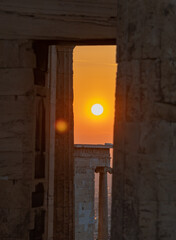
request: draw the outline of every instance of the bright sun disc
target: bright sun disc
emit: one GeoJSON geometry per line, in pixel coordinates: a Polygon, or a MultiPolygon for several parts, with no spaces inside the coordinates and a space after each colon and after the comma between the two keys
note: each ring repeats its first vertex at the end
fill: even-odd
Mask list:
{"type": "Polygon", "coordinates": [[[91,107],[91,111],[94,115],[98,116],[102,114],[103,112],[103,108],[101,104],[95,104],[91,107]]]}

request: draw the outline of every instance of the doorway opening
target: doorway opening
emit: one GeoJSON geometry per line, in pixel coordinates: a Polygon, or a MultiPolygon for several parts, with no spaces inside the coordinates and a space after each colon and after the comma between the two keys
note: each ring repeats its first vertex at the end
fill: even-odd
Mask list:
{"type": "MultiPolygon", "coordinates": [[[[115,96],[115,87],[117,67],[115,58],[116,54],[116,46],[78,46],[74,48],[73,55],[73,79],[74,99],[74,103],[73,107],[74,111],[74,144],[92,144],[96,145],[98,144],[113,143],[114,112],[115,96]],[[99,108],[96,106],[94,112],[92,109],[97,103],[99,108]]],[[[95,173],[94,196],[94,208],[95,212],[94,239],[97,239],[98,233],[98,211],[99,179],[99,175],[95,173]]],[[[108,218],[109,222],[108,227],[110,233],[111,200],[111,191],[112,175],[108,174],[108,218]]],[[[110,165],[112,168],[112,148],[111,151],[111,158],[110,165]]]]}

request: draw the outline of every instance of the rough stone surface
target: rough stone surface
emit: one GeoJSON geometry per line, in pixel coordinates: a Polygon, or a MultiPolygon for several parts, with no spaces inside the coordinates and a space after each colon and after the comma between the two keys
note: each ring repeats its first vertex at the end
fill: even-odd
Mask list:
{"type": "Polygon", "coordinates": [[[174,1],[156,0],[158,1],[138,1],[118,0],[117,49],[117,54],[118,70],[116,90],[116,105],[114,139],[114,163],[112,207],[112,234],[111,239],[151,240],[173,240],[176,236],[175,223],[176,225],[175,179],[176,163],[175,165],[176,148],[175,119],[176,105],[175,60],[175,23],[176,19],[175,14],[176,5],[174,1]]]}
{"type": "Polygon", "coordinates": [[[0,124],[0,210],[0,239],[35,240],[41,239],[46,235],[45,222],[45,215],[47,203],[47,176],[45,173],[45,166],[47,166],[47,156],[45,127],[47,130],[46,121],[46,87],[34,84],[38,82],[34,73],[41,65],[37,62],[39,50],[37,54],[33,47],[33,41],[22,40],[24,41],[12,40],[14,41],[0,41],[1,56],[0,57],[0,72],[1,76],[0,81],[0,109],[1,113],[0,124]]]}
{"type": "Polygon", "coordinates": [[[0,17],[0,25],[1,39],[15,39],[13,38],[24,39],[63,40],[69,40],[104,39],[115,39],[116,35],[116,0],[77,1],[69,0],[60,1],[62,0],[38,0],[37,2],[34,0],[29,0],[23,1],[19,0],[15,2],[11,0],[0,2],[0,8],[1,12],[0,17]],[[5,25],[6,22],[10,23],[5,25]]]}
{"type": "Polygon", "coordinates": [[[0,41],[1,56],[0,57],[0,86],[0,110],[1,114],[0,123],[0,200],[0,239],[17,239],[19,240],[28,239],[29,235],[31,210],[31,201],[33,174],[34,146],[34,81],[32,69],[32,65],[35,66],[35,56],[31,46],[32,46],[32,41],[0,41]],[[30,53],[26,53],[28,47],[30,53]],[[23,58],[19,57],[23,54],[23,58]]]}

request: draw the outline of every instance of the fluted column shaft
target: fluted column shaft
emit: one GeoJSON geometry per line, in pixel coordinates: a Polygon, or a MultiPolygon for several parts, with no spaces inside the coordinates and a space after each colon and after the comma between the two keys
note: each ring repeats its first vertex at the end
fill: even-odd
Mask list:
{"type": "Polygon", "coordinates": [[[63,47],[57,46],[57,72],[56,95],[56,118],[55,157],[55,177],[54,184],[55,182],[54,197],[54,240],[74,240],[74,203],[73,205],[74,197],[74,189],[73,178],[74,174],[73,163],[73,80],[72,63],[72,59],[73,47],[63,47]]]}

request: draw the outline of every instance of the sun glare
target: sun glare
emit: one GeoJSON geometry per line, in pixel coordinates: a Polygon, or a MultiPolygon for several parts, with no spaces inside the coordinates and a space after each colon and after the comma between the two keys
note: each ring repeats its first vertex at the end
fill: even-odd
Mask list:
{"type": "Polygon", "coordinates": [[[67,122],[61,119],[59,120],[57,120],[56,123],[56,131],[60,133],[62,133],[66,132],[68,127],[67,122]]]}
{"type": "Polygon", "coordinates": [[[100,104],[95,104],[91,107],[91,111],[94,115],[98,116],[102,114],[104,109],[103,110],[103,106],[100,104]]]}

